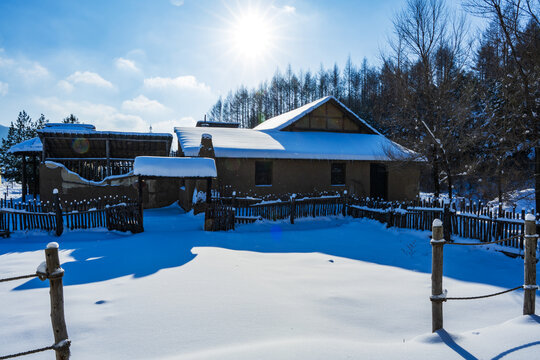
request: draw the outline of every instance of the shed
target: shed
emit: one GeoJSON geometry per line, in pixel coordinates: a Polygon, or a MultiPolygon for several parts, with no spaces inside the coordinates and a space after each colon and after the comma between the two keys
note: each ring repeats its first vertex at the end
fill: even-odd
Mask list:
{"type": "Polygon", "coordinates": [[[36,137],[12,146],[12,147],[7,151],[15,156],[20,156],[22,160],[22,167],[21,171],[22,177],[22,201],[25,202],[28,191],[28,182],[26,166],[27,168],[27,160],[28,156],[32,165],[32,176],[30,180],[32,194],[35,199],[39,193],[39,179],[37,171],[37,164],[42,152],[42,141],[37,137],[36,137]]]}

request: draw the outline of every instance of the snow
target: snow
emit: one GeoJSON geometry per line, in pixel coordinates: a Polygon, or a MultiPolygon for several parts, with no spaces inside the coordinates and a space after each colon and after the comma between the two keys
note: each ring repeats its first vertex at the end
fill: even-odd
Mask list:
{"type": "Polygon", "coordinates": [[[443,226],[443,222],[439,219],[434,219],[432,225],[434,227],[439,227],[443,226]]]}
{"type": "Polygon", "coordinates": [[[530,214],[526,214],[525,219],[527,221],[535,221],[536,219],[534,215],[529,213],[530,214]]]}
{"type": "MultiPolygon", "coordinates": [[[[68,232],[59,238],[36,232],[16,233],[9,239],[0,240],[0,277],[30,273],[44,258],[43,248],[50,241],[60,242],[66,319],[74,359],[238,359],[492,359],[538,358],[540,316],[522,316],[523,290],[476,301],[451,301],[444,303],[445,330],[431,334],[431,256],[430,233],[386,227],[375,221],[336,217],[297,220],[293,226],[287,222],[262,222],[240,226],[234,231],[214,233],[202,231],[204,216],[183,213],[177,206],[145,211],[145,232],[137,235],[85,230],[68,232]]],[[[0,356],[51,344],[53,340],[49,314],[48,282],[34,279],[0,283],[0,356]]],[[[523,282],[523,263],[486,247],[445,247],[444,287],[450,296],[467,296],[490,293],[517,286],[523,282]]],[[[52,352],[31,355],[27,359],[51,359],[52,352]]]]}
{"type": "Polygon", "coordinates": [[[389,154],[399,157],[413,156],[415,153],[393,142],[381,135],[349,133],[319,132],[300,132],[278,131],[274,130],[262,131],[251,129],[176,127],[175,131],[185,156],[198,156],[202,134],[211,134],[216,157],[235,158],[270,158],[303,159],[352,160],[371,160],[384,161],[393,160],[389,154]]]}
{"type": "Polygon", "coordinates": [[[5,181],[3,178],[2,181],[0,185],[0,196],[1,196],[6,199],[20,199],[22,195],[22,187],[20,183],[17,183],[13,181],[5,181]]]}
{"type": "Polygon", "coordinates": [[[8,149],[8,153],[34,152],[42,152],[43,147],[42,143],[38,136],[34,138],[30,139],[14,145],[8,149]]]}
{"type": "Polygon", "coordinates": [[[293,123],[317,108],[330,100],[337,102],[349,115],[365,125],[376,134],[381,135],[379,132],[372,127],[365,121],[359,117],[341,102],[332,96],[326,96],[303,106],[267,120],[255,127],[254,130],[281,130],[293,123]]]}
{"type": "Polygon", "coordinates": [[[44,128],[37,130],[38,134],[44,133],[65,134],[78,134],[82,135],[87,134],[116,135],[139,136],[145,136],[172,137],[170,133],[130,132],[108,131],[97,131],[94,125],[88,124],[74,124],[54,123],[46,124],[44,128]]]}
{"type": "Polygon", "coordinates": [[[217,172],[214,159],[198,157],[159,157],[141,156],[135,158],[133,174],[143,176],[172,177],[217,177],[217,172]]]}
{"type": "Polygon", "coordinates": [[[59,248],[59,244],[56,242],[51,242],[47,244],[47,248],[50,249],[57,249],[59,248]]]}

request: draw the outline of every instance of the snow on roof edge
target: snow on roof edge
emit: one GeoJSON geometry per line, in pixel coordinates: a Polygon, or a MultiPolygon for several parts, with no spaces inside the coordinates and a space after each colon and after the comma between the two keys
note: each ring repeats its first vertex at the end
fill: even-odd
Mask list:
{"type": "Polygon", "coordinates": [[[142,176],[163,177],[170,177],[187,178],[191,177],[198,178],[217,177],[217,171],[214,159],[202,157],[168,157],[146,156],[140,156],[135,158],[133,172],[134,175],[142,176]]]}
{"type": "Polygon", "coordinates": [[[255,130],[281,130],[308,114],[327,102],[333,100],[347,112],[353,116],[354,118],[362,123],[375,133],[382,136],[382,134],[357,115],[345,105],[333,96],[326,96],[298,108],[271,118],[253,128],[255,130]],[[283,116],[283,120],[272,126],[272,122],[276,122],[283,116]],[[290,118],[287,118],[287,114],[291,115],[296,112],[299,112],[290,118]]]}
{"type": "Polygon", "coordinates": [[[21,142],[10,147],[7,152],[9,153],[30,152],[41,152],[43,148],[42,143],[38,136],[21,142]]]}

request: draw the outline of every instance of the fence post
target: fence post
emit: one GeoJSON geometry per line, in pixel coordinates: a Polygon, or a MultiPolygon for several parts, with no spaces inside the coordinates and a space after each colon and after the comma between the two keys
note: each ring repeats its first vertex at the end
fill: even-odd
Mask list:
{"type": "Polygon", "coordinates": [[[524,296],[523,315],[531,315],[535,313],[535,299],[538,286],[536,283],[536,256],[537,240],[535,216],[532,214],[527,214],[525,218],[525,246],[524,269],[524,296]]]}
{"type": "Polygon", "coordinates": [[[290,198],[290,223],[293,224],[294,224],[295,215],[295,211],[296,207],[295,204],[295,200],[296,194],[292,194],[290,198]]]}
{"type": "Polygon", "coordinates": [[[347,190],[345,190],[343,191],[342,200],[342,216],[344,216],[344,218],[347,214],[346,210],[347,204],[347,190]]]}
{"type": "Polygon", "coordinates": [[[63,232],[63,221],[62,210],[60,205],[59,198],[58,189],[54,188],[56,189],[53,189],[53,201],[55,213],[56,227],[56,233],[55,231],[56,236],[60,236],[63,232]]]}
{"type": "Polygon", "coordinates": [[[56,358],[58,360],[67,360],[70,356],[70,343],[68,336],[64,313],[63,284],[62,278],[64,274],[64,270],[61,268],[59,259],[58,250],[59,245],[55,242],[50,242],[45,250],[47,273],[50,285],[51,321],[54,335],[56,358]]]}
{"type": "Polygon", "coordinates": [[[445,241],[450,241],[451,239],[451,228],[452,224],[451,221],[451,214],[450,209],[448,204],[444,204],[443,207],[443,222],[445,225],[443,230],[444,236],[443,234],[445,241]]]}
{"type": "Polygon", "coordinates": [[[430,298],[432,305],[432,333],[443,328],[443,303],[446,299],[446,294],[443,290],[443,249],[445,241],[443,237],[443,222],[439,219],[434,219],[432,226],[432,238],[430,242],[432,246],[432,274],[431,278],[432,282],[432,294],[430,298]]]}

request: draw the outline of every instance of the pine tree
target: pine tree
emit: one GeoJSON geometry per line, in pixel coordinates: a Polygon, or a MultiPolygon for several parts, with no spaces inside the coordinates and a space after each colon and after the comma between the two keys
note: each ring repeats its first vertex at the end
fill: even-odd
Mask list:
{"type": "Polygon", "coordinates": [[[19,114],[15,122],[11,122],[6,138],[2,139],[0,150],[0,167],[2,170],[5,178],[9,180],[21,181],[22,177],[21,171],[22,163],[21,159],[8,152],[11,147],[26,140],[32,139],[37,136],[37,130],[44,127],[48,121],[42,113],[38,120],[33,121],[27,113],[23,110],[19,114]]]}
{"type": "Polygon", "coordinates": [[[79,124],[80,122],[78,118],[75,115],[71,114],[70,115],[62,120],[62,123],[73,124],[79,124]]]}

